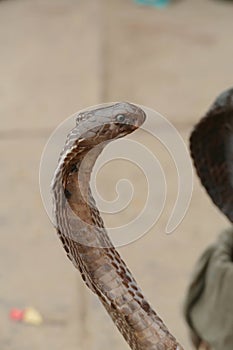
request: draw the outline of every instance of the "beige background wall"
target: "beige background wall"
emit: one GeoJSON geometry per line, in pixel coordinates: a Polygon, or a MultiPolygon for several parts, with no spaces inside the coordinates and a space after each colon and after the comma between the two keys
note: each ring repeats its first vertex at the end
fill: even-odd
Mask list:
{"type": "MultiPolygon", "coordinates": [[[[131,0],[6,0],[0,3],[0,113],[1,117],[0,140],[0,155],[1,159],[0,186],[1,191],[0,212],[1,243],[0,252],[0,348],[4,350],[52,349],[87,350],[110,349],[115,350],[128,348],[95,297],[84,287],[78,272],[74,269],[66,257],[41,202],[38,181],[38,169],[43,148],[52,130],[67,117],[82,108],[103,102],[127,100],[153,108],[167,117],[178,129],[186,143],[193,125],[204,113],[217,94],[232,84],[232,58],[233,54],[232,37],[233,26],[232,17],[233,6],[230,2],[205,0],[188,0],[178,1],[163,10],[138,6],[131,0]],[[7,316],[12,307],[25,307],[33,305],[45,316],[45,322],[39,327],[13,323],[7,316]]],[[[122,254],[154,307],[186,349],[191,349],[181,311],[183,298],[194,262],[202,251],[228,223],[211,203],[196,178],[192,201],[186,217],[173,235],[166,237],[163,233],[169,210],[176,197],[177,180],[174,167],[164,160],[159,150],[158,156],[164,165],[169,187],[166,210],[156,226],[144,237],[136,242],[121,249],[122,254]]],[[[108,182],[111,171],[101,181],[103,194],[113,190],[108,182]]]]}

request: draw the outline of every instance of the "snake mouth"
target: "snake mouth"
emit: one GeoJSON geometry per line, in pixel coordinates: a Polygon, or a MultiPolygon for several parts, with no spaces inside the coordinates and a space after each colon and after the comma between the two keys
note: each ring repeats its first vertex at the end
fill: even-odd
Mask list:
{"type": "Polygon", "coordinates": [[[116,123],[111,123],[107,128],[103,128],[105,129],[106,137],[109,141],[112,140],[116,139],[121,138],[131,133],[138,128],[136,126],[125,123],[124,124],[116,123]]]}

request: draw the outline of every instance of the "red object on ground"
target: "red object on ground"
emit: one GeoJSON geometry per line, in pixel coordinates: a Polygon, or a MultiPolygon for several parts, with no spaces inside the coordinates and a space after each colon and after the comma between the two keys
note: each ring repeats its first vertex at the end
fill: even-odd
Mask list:
{"type": "Polygon", "coordinates": [[[19,309],[15,308],[11,309],[11,310],[9,314],[10,318],[11,319],[15,321],[21,321],[23,318],[24,314],[24,310],[19,309]]]}

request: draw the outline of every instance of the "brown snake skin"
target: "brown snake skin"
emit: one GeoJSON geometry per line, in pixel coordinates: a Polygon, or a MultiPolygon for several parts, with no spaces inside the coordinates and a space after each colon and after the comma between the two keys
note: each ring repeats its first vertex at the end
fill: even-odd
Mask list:
{"type": "Polygon", "coordinates": [[[107,143],[132,132],[142,125],[146,117],[141,108],[129,103],[116,103],[118,104],[81,113],[77,118],[77,125],[68,136],[65,146],[61,154],[52,185],[52,191],[54,206],[55,226],[68,257],[79,270],[85,283],[99,298],[132,350],[183,350],[145,298],[128,268],[112,244],[104,227],[103,221],[92,197],[89,185],[92,169],[97,158],[107,143]]]}

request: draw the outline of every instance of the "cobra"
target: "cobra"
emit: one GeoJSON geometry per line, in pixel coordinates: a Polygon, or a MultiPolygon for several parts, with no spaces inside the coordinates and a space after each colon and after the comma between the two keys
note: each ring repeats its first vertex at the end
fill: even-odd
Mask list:
{"type": "Polygon", "coordinates": [[[69,134],[64,148],[61,153],[57,168],[55,172],[52,184],[52,190],[54,209],[55,227],[66,252],[69,258],[80,272],[83,279],[87,286],[97,295],[121,333],[132,349],[137,350],[181,350],[182,348],[150,305],[144,296],[128,268],[113,245],[108,235],[101,217],[91,193],[90,186],[91,172],[97,158],[108,143],[131,133],[140,127],[147,117],[142,109],[130,103],[118,103],[111,106],[92,110],[79,114],[76,120],[76,126],[69,134]]]}

